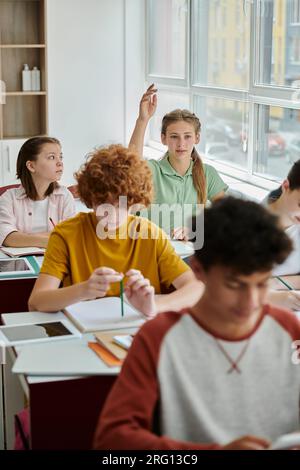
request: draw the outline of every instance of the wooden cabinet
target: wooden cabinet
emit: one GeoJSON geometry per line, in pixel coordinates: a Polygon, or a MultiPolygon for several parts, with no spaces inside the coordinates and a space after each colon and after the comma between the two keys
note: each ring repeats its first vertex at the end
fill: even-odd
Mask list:
{"type": "Polygon", "coordinates": [[[16,164],[18,153],[22,145],[26,139],[6,139],[0,141],[0,145],[1,163],[0,170],[1,174],[0,183],[1,186],[7,185],[14,184],[19,182],[16,177],[16,164]]]}
{"type": "Polygon", "coordinates": [[[0,95],[0,123],[1,157],[2,185],[14,183],[15,167],[11,169],[15,163],[18,151],[22,143],[28,138],[35,135],[47,134],[47,81],[46,54],[47,50],[46,43],[46,7],[45,0],[0,0],[0,87],[3,91],[0,95]],[[41,91],[22,91],[22,72],[24,65],[28,64],[31,71],[37,65],[41,75],[41,91]],[[14,141],[10,145],[9,140],[14,141]]]}

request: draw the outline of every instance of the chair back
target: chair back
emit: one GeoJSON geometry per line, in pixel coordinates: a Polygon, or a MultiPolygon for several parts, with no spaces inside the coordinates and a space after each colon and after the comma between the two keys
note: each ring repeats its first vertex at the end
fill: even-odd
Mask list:
{"type": "Polygon", "coordinates": [[[75,199],[78,198],[79,198],[78,191],[78,186],[76,185],[71,185],[72,186],[68,186],[67,190],[68,189],[72,194],[75,199]]]}
{"type": "Polygon", "coordinates": [[[21,185],[19,184],[11,184],[13,185],[9,185],[0,187],[0,197],[6,190],[10,189],[17,188],[21,185]]]}

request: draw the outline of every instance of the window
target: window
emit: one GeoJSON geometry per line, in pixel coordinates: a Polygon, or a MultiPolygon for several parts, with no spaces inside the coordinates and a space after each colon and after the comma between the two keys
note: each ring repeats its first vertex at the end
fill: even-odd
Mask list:
{"type": "Polygon", "coordinates": [[[196,96],[194,102],[194,109],[196,114],[201,117],[202,122],[205,124],[201,133],[201,139],[199,145],[199,150],[201,154],[205,153],[210,158],[219,160],[230,164],[230,165],[243,168],[247,159],[247,132],[246,125],[248,117],[248,108],[247,103],[228,99],[196,96]]]}
{"type": "Polygon", "coordinates": [[[300,37],[298,38],[293,38],[291,41],[291,49],[290,62],[294,64],[292,65],[300,65],[300,37]]]}
{"type": "Polygon", "coordinates": [[[254,171],[259,175],[272,174],[280,178],[287,175],[292,162],[293,164],[300,156],[295,145],[295,137],[299,135],[300,111],[292,109],[275,106],[268,106],[262,105],[257,108],[257,135],[258,133],[256,159],[254,171]]]}
{"type": "Polygon", "coordinates": [[[268,180],[283,180],[292,164],[299,157],[300,110],[300,0],[148,0],[148,46],[148,81],[157,83],[159,88],[159,112],[151,124],[150,142],[159,145],[161,119],[164,113],[179,107],[188,107],[199,116],[202,124],[201,140],[199,146],[200,153],[213,160],[213,164],[223,172],[268,187],[268,180]],[[160,45],[154,56],[154,44],[160,45]]]}
{"type": "Polygon", "coordinates": [[[291,3],[291,11],[290,9],[291,16],[290,14],[291,19],[291,21],[290,19],[291,24],[299,25],[300,23],[300,0],[292,0],[291,3]]]}
{"type": "Polygon", "coordinates": [[[192,16],[194,33],[192,39],[194,50],[193,57],[194,63],[192,80],[196,84],[201,85],[222,87],[238,89],[246,89],[248,85],[249,59],[249,44],[250,16],[242,15],[237,23],[235,20],[236,15],[240,10],[240,0],[212,0],[214,1],[193,0],[194,7],[192,16]],[[236,65],[235,47],[238,40],[241,46],[238,62],[238,68],[236,65]],[[214,50],[218,50],[218,54],[214,54],[214,50]]]}
{"type": "Polygon", "coordinates": [[[163,77],[176,81],[186,81],[188,64],[187,55],[187,42],[188,38],[187,34],[188,26],[188,0],[164,0],[158,1],[152,0],[148,0],[148,17],[149,21],[148,30],[148,74],[157,81],[163,77]]]}
{"type": "Polygon", "coordinates": [[[289,87],[293,86],[293,82],[300,77],[298,68],[294,68],[299,56],[300,27],[295,27],[294,21],[295,17],[294,13],[291,21],[286,21],[285,18],[292,18],[288,11],[293,12],[296,3],[300,3],[292,0],[281,1],[277,0],[272,1],[268,0],[263,0],[258,3],[257,27],[259,42],[257,53],[259,59],[257,79],[257,83],[289,87]]]}
{"type": "Polygon", "coordinates": [[[151,139],[155,142],[160,142],[161,128],[161,124],[163,116],[171,110],[177,108],[186,109],[190,109],[190,105],[189,94],[180,93],[176,92],[170,92],[166,90],[160,90],[158,103],[157,110],[154,116],[150,122],[150,131],[151,139]]]}

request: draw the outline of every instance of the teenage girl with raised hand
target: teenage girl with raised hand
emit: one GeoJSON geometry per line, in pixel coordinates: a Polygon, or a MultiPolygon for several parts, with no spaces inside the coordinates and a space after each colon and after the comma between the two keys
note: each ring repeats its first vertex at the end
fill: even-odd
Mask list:
{"type": "MultiPolygon", "coordinates": [[[[162,120],[161,137],[161,142],[169,148],[163,158],[159,160],[146,160],[152,172],[155,194],[155,199],[154,203],[171,205],[176,203],[181,205],[188,204],[206,204],[207,200],[214,201],[223,197],[228,187],[223,181],[216,170],[211,166],[203,163],[194,146],[199,143],[201,126],[199,119],[196,115],[187,110],[176,109],[165,115],[162,120]]],[[[153,83],[143,95],[140,102],[139,115],[128,147],[134,149],[142,156],[143,152],[144,135],[149,121],[156,111],[157,105],[157,90],[153,83]]],[[[170,231],[174,239],[184,239],[188,237],[185,227],[170,224],[166,232],[170,231]]],[[[164,228],[164,220],[160,225],[164,228]]]]}
{"type": "Polygon", "coordinates": [[[46,247],[50,233],[54,225],[75,215],[75,206],[73,197],[68,189],[58,184],[63,172],[63,160],[61,145],[58,139],[45,136],[39,136],[28,139],[23,145],[18,153],[16,172],[22,184],[17,188],[9,189],[3,193],[0,199],[0,245],[15,247],[24,247],[29,246],[46,247]]]}
{"type": "MultiPolygon", "coordinates": [[[[300,274],[300,160],[294,163],[287,177],[280,186],[279,188],[271,192],[263,202],[272,213],[276,214],[279,218],[280,225],[284,228],[286,233],[292,240],[294,249],[285,262],[274,269],[273,276],[300,274]]],[[[293,291],[271,291],[270,296],[270,301],[295,310],[300,310],[300,291],[291,290],[293,291]]]]}

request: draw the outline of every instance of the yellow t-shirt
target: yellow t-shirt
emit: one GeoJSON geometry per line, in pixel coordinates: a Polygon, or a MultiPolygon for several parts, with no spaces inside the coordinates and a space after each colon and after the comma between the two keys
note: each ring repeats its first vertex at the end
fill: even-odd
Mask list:
{"type": "MultiPolygon", "coordinates": [[[[148,220],[144,218],[130,215],[127,220],[116,232],[114,238],[101,239],[96,235],[97,219],[93,212],[79,214],[56,226],[50,237],[43,264],[40,272],[56,277],[62,281],[64,287],[87,280],[95,269],[101,267],[109,267],[124,274],[130,269],[136,269],[141,271],[145,278],[149,279],[157,294],[163,292],[170,287],[173,281],[179,276],[190,269],[175,252],[164,232],[148,220]],[[139,231],[134,231],[134,227],[138,227],[139,231]],[[128,233],[135,234],[128,237],[128,233]],[[151,232],[153,237],[148,237],[151,232]]],[[[112,283],[107,296],[119,295],[120,283],[112,283]]]]}

